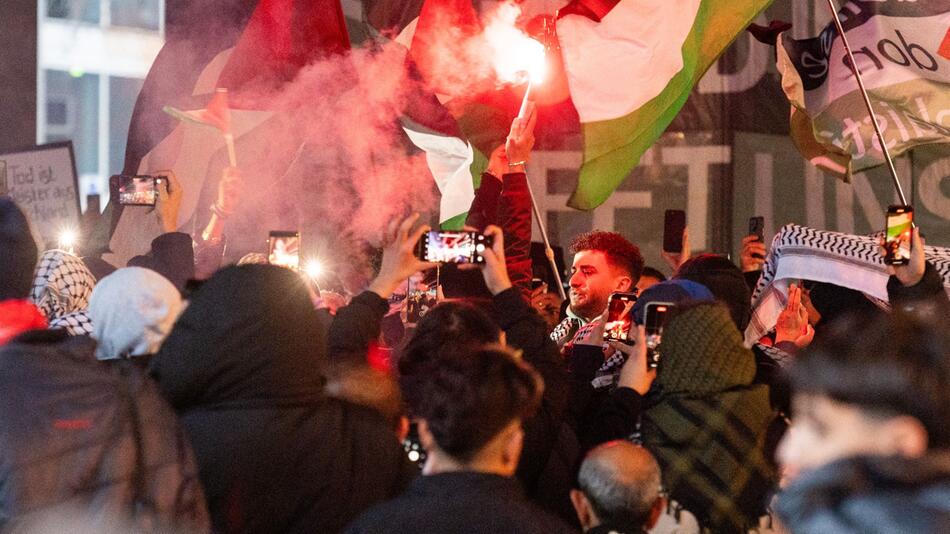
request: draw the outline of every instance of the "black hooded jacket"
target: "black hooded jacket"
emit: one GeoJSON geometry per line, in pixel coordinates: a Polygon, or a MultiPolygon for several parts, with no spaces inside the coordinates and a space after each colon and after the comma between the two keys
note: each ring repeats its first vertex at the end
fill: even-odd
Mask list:
{"type": "Polygon", "coordinates": [[[369,409],[324,396],[321,370],[325,354],[324,340],[304,284],[293,271],[266,265],[248,265],[221,270],[199,290],[151,365],[162,391],[179,414],[192,439],[215,530],[223,532],[336,532],[373,503],[396,496],[405,488],[414,473],[392,431],[381,416],[369,409]]]}
{"type": "Polygon", "coordinates": [[[64,330],[38,330],[22,334],[0,350],[0,531],[7,527],[32,531],[31,522],[48,520],[47,513],[66,512],[73,526],[82,521],[122,523],[129,521],[138,526],[151,525],[157,531],[206,532],[210,525],[194,457],[180,424],[152,381],[133,366],[108,368],[95,359],[95,342],[86,336],[69,337],[64,330]]]}

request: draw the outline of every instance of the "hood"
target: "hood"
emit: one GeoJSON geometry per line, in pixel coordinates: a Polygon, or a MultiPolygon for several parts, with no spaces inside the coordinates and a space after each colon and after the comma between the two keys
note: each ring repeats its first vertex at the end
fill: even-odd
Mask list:
{"type": "Polygon", "coordinates": [[[670,319],[664,329],[662,341],[659,346],[660,360],[655,388],[663,395],[701,396],[725,391],[738,386],[748,386],[753,382],[756,372],[755,355],[744,346],[742,336],[734,325],[726,308],[718,304],[699,304],[694,307],[683,309],[670,319]]]}
{"type": "Polygon", "coordinates": [[[264,407],[308,403],[320,398],[323,385],[322,369],[326,353],[325,340],[306,287],[299,275],[288,269],[269,265],[242,265],[220,270],[198,290],[156,356],[151,360],[151,370],[165,396],[179,412],[194,408],[231,407],[264,407]]]}
{"type": "Polygon", "coordinates": [[[144,268],[131,267],[118,270],[106,277],[94,288],[88,310],[94,326],[93,336],[99,343],[95,356],[101,361],[156,353],[169,333],[183,306],[179,291],[166,278],[155,272],[144,268]]]}
{"type": "Polygon", "coordinates": [[[167,278],[180,292],[184,291],[187,281],[195,277],[195,259],[192,238],[187,234],[179,232],[171,232],[160,235],[153,240],[148,254],[141,256],[135,256],[128,261],[127,266],[148,268],[167,278]]]}
{"type": "Polygon", "coordinates": [[[897,457],[858,457],[841,460],[800,476],[778,497],[777,510],[784,523],[795,533],[841,533],[892,532],[909,533],[950,531],[950,451],[934,451],[925,457],[913,459],[897,457]]]}
{"type": "Polygon", "coordinates": [[[62,250],[51,250],[43,253],[36,269],[30,300],[35,304],[50,322],[53,327],[65,328],[71,335],[92,334],[92,326],[85,314],[96,280],[80,258],[62,250]],[[72,321],[65,321],[67,315],[72,315],[72,321]]]}
{"type": "Polygon", "coordinates": [[[38,249],[30,228],[28,219],[15,203],[9,198],[0,196],[0,258],[3,258],[4,266],[3,272],[0,276],[0,300],[26,298],[29,294],[35,266],[38,255],[38,249]]]}

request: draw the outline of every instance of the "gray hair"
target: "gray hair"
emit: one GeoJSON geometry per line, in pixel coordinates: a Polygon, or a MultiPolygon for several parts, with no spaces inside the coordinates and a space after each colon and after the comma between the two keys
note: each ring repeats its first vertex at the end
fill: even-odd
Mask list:
{"type": "Polygon", "coordinates": [[[659,466],[655,459],[646,449],[626,441],[614,441],[597,446],[587,455],[580,468],[578,478],[580,488],[590,503],[594,513],[600,521],[616,527],[637,530],[643,528],[649,519],[651,510],[660,496],[661,475],[659,466]]]}

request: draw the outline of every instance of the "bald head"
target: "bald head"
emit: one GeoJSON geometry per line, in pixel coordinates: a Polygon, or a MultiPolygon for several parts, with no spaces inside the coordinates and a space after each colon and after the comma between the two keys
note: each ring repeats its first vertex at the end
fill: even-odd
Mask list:
{"type": "Polygon", "coordinates": [[[660,469],[655,459],[646,449],[625,441],[614,441],[600,445],[588,454],[582,464],[578,475],[579,485],[599,523],[617,527],[638,530],[646,526],[658,501],[661,482],[660,469]]]}

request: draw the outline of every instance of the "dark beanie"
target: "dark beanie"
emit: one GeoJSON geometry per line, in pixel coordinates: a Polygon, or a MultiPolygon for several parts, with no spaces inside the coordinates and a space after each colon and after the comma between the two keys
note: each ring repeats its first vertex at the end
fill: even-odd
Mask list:
{"type": "Polygon", "coordinates": [[[676,271],[674,278],[690,280],[701,284],[707,287],[717,299],[726,305],[734,322],[740,331],[745,331],[751,318],[751,292],[740,269],[725,257],[712,254],[703,254],[690,259],[686,262],[676,271]]]}
{"type": "Polygon", "coordinates": [[[152,241],[150,251],[147,255],[132,257],[126,266],[142,267],[154,270],[169,280],[180,291],[184,291],[188,280],[194,278],[195,274],[193,242],[189,235],[181,232],[171,232],[159,236],[152,241]]]}
{"type": "Polygon", "coordinates": [[[15,203],[7,197],[0,197],[0,300],[15,299],[24,299],[30,294],[36,265],[38,257],[38,249],[31,233],[28,219],[15,203]]]}

